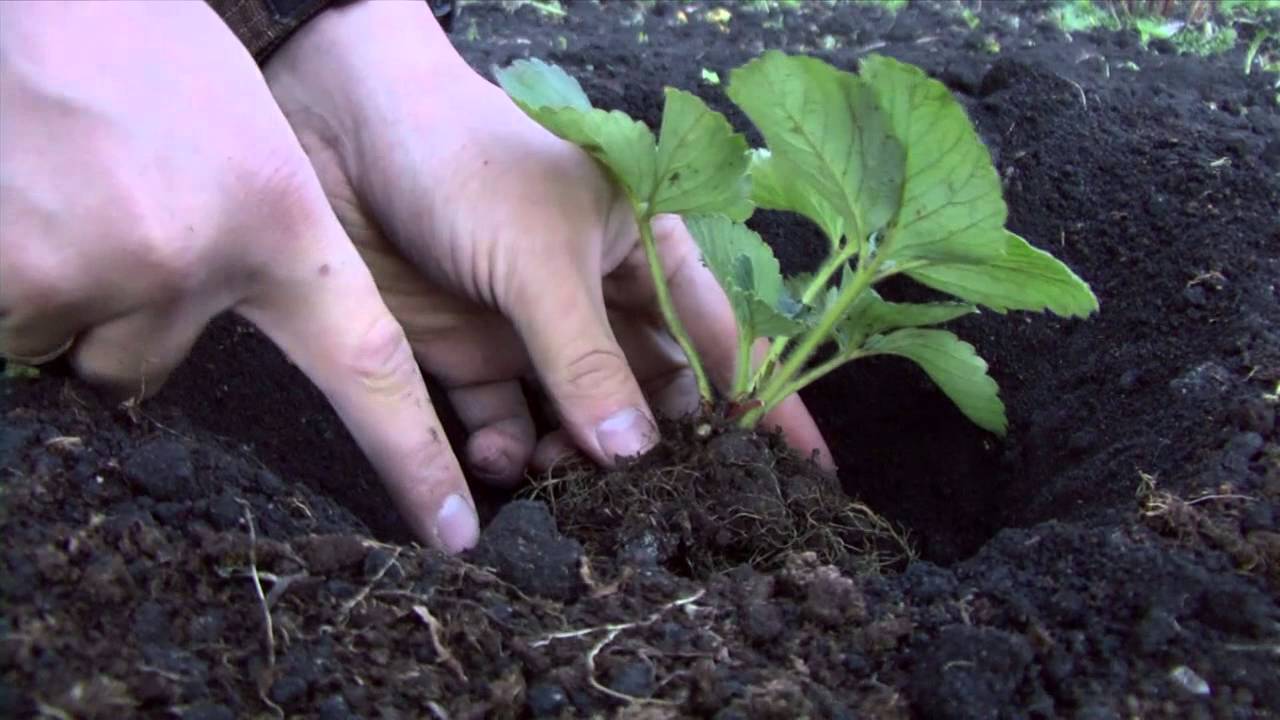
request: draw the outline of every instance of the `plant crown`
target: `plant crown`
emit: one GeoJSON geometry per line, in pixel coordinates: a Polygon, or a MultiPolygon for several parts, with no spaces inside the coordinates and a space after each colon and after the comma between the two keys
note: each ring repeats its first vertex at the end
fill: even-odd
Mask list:
{"type": "Polygon", "coordinates": [[[667,324],[688,357],[705,402],[713,397],[699,357],[675,312],[661,272],[650,222],[659,213],[681,214],[707,265],[729,298],[739,329],[737,369],[729,398],[744,409],[740,422],[749,428],[786,397],[850,361],[877,355],[896,355],[916,362],[969,419],[989,431],[1004,435],[1008,424],[998,388],[972,345],[935,326],[985,308],[1001,314],[1011,310],[1049,311],[1062,316],[1086,317],[1099,307],[1091,288],[1062,263],[1004,227],[1007,211],[991,158],[964,111],[946,88],[917,68],[877,54],[862,59],[858,76],[814,58],[770,51],[732,72],[726,93],[762,133],[767,147],[753,150],[725,117],[688,92],[667,87],[659,135],[622,112],[594,108],[574,77],[540,60],[521,60],[494,72],[500,85],[528,115],[555,134],[583,148],[602,164],[630,200],[667,324]],[[826,258],[815,273],[784,278],[770,246],[744,224],[756,208],[798,213],[818,225],[828,242],[826,258]],[[956,300],[918,303],[887,302],[874,288],[879,282],[901,274],[956,300]],[[767,355],[753,364],[753,348],[761,338],[770,340],[767,355]]]}

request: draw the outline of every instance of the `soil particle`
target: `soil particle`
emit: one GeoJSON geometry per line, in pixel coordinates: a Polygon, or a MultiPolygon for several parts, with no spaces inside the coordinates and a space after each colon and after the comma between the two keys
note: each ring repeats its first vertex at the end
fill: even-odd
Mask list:
{"type": "Polygon", "coordinates": [[[560,684],[552,682],[540,682],[532,684],[528,689],[526,702],[529,712],[535,717],[541,718],[558,716],[568,707],[569,699],[563,688],[560,684]]]}
{"type": "Polygon", "coordinates": [[[271,686],[268,694],[272,701],[283,707],[290,707],[305,697],[308,691],[308,684],[306,680],[295,675],[286,675],[276,680],[271,686]]]}
{"type": "Polygon", "coordinates": [[[1280,620],[1280,616],[1276,612],[1274,605],[1256,594],[1237,588],[1224,589],[1220,588],[1211,588],[1203,596],[1199,617],[1207,625],[1227,633],[1246,638],[1264,637],[1280,620]]]}
{"type": "MultiPolygon", "coordinates": [[[[1273,163],[1280,122],[1268,73],[1241,74],[1242,48],[1213,59],[1144,52],[1133,33],[1061,33],[1038,4],[974,3],[977,33],[952,3],[912,2],[895,15],[872,3],[739,3],[726,23],[674,4],[566,3],[564,16],[545,15],[529,4],[466,4],[454,38],[478,71],[530,54],[562,63],[601,107],[618,107],[656,126],[663,84],[697,90],[760,142],[702,69],[726,73],[766,47],[815,54],[851,70],[871,46],[943,78],[970,112],[1003,177],[1011,229],[1063,259],[1099,292],[1104,311],[1086,322],[986,313],[955,324],[991,363],[1012,421],[1003,441],[973,428],[921,374],[905,363],[861,361],[818,382],[805,395],[842,471],[837,483],[788,453],[773,438],[670,423],[656,452],[624,467],[536,478],[538,499],[483,530],[487,549],[457,560],[415,546],[369,465],[314,387],[249,324],[219,319],[159,396],[128,411],[52,370],[33,381],[0,381],[0,716],[255,718],[275,713],[263,700],[280,699],[290,717],[873,717],[1267,718],[1280,716],[1280,683],[1273,669],[1280,573],[1280,446],[1272,397],[1280,370],[1275,314],[1280,190],[1273,163]],[[274,665],[258,594],[260,584],[274,629],[274,665]],[[599,686],[645,695],[655,703],[626,703],[599,686]],[[988,34],[1003,48],[997,56],[968,48],[988,34]],[[928,562],[914,561],[897,541],[903,529],[928,562]]],[[[753,217],[789,272],[811,265],[824,243],[812,225],[775,212],[753,217]]],[[[899,282],[885,291],[911,298],[920,290],[899,282]]],[[[462,436],[440,402],[455,447],[462,436]]]]}
{"type": "Polygon", "coordinates": [[[363,564],[369,551],[367,538],[348,534],[346,535],[314,535],[300,539],[296,545],[309,570],[316,573],[326,574],[363,564]]]}
{"type": "MultiPolygon", "coordinates": [[[[928,659],[916,667],[911,676],[910,682],[917,705],[927,717],[961,719],[988,717],[991,708],[1007,708],[1018,707],[1034,713],[1052,709],[1029,702],[1033,698],[1022,696],[1025,692],[1026,674],[1031,671],[1033,652],[1026,638],[997,630],[958,625],[944,628],[936,638],[922,639],[928,646],[928,659]]],[[[1012,716],[1001,712],[1000,717],[1012,716]]]]}
{"type": "Polygon", "coordinates": [[[319,720],[352,720],[356,717],[352,714],[348,705],[345,699],[342,695],[331,695],[320,702],[317,709],[319,720]]]}
{"type": "Polygon", "coordinates": [[[613,668],[609,674],[608,686],[615,691],[631,697],[644,698],[651,697],[656,688],[655,681],[654,668],[650,663],[638,660],[623,663],[613,668]]]}
{"type": "Polygon", "coordinates": [[[158,437],[136,448],[125,458],[122,466],[126,476],[135,486],[154,499],[162,501],[188,497],[195,486],[195,474],[190,454],[186,447],[177,440],[166,437],[158,437]]]}
{"type": "Polygon", "coordinates": [[[1259,455],[1265,444],[1263,437],[1257,432],[1243,432],[1233,436],[1222,451],[1221,464],[1225,469],[1243,474],[1247,472],[1250,463],[1259,455]]]}
{"type": "Polygon", "coordinates": [[[235,714],[232,710],[224,705],[212,703],[201,703],[187,708],[182,714],[182,720],[234,720],[235,714]]]}
{"type": "Polygon", "coordinates": [[[1189,396],[1201,400],[1208,400],[1221,393],[1230,385],[1231,374],[1219,364],[1211,362],[1205,362],[1179,376],[1170,383],[1171,388],[1180,395],[1189,396]]]}
{"type": "Polygon", "coordinates": [[[1276,416],[1275,408],[1261,398],[1248,398],[1240,403],[1233,409],[1231,417],[1236,426],[1243,431],[1257,433],[1261,435],[1269,433],[1275,428],[1276,416]]]}
{"type": "Polygon", "coordinates": [[[555,521],[543,503],[529,501],[513,501],[505,506],[493,520],[471,556],[476,563],[493,567],[499,576],[528,594],[563,601],[571,601],[587,589],[582,576],[584,557],[581,543],[560,534],[555,521]]]}

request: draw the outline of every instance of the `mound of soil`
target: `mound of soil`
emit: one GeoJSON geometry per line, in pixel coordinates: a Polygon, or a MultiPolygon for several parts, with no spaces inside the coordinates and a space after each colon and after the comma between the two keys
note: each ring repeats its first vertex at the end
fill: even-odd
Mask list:
{"type": "MultiPolygon", "coordinates": [[[[895,15],[878,4],[771,3],[679,4],[608,1],[566,4],[564,15],[535,4],[464,5],[452,34],[477,69],[532,55],[558,63],[578,77],[595,102],[656,123],[664,84],[696,90],[743,129],[749,126],[702,70],[726,73],[767,48],[812,53],[848,69],[871,50],[917,64],[946,83],[970,112],[1004,179],[1012,229],[1060,257],[1095,287],[1103,312],[1083,321],[985,313],[954,324],[991,364],[1012,420],[1003,442],[971,426],[913,365],[860,361],[813,386],[804,395],[831,441],[843,488],[764,434],[750,436],[702,420],[669,423],[662,448],[611,473],[577,465],[531,481],[519,499],[491,496],[481,546],[455,559],[413,545],[365,460],[316,391],[250,326],[220,319],[162,393],[141,407],[117,405],[57,373],[0,382],[0,715],[7,717],[580,717],[1280,717],[1280,432],[1275,419],[1280,383],[1280,114],[1270,76],[1242,73],[1243,49],[1201,59],[1118,32],[1064,34],[1048,20],[1046,4],[912,4],[895,15]]],[[[791,273],[813,265],[823,244],[813,227],[788,216],[762,212],[753,219],[791,273]]]]}

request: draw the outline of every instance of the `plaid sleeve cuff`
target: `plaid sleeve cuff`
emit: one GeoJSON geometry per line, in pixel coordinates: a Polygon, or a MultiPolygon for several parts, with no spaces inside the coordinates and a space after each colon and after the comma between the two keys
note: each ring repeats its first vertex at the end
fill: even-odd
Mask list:
{"type": "MultiPolygon", "coordinates": [[[[276,49],[309,20],[328,7],[345,3],[351,0],[207,0],[208,4],[218,13],[260,64],[264,63],[276,49]]],[[[446,32],[450,30],[451,22],[455,13],[455,0],[425,0],[446,32]]]]}

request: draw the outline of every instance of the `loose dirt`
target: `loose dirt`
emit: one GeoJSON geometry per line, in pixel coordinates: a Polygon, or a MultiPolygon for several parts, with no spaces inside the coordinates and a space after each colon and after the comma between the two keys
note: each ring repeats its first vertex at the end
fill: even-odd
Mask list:
{"type": "MultiPolygon", "coordinates": [[[[748,126],[702,69],[721,75],[767,48],[812,53],[848,69],[871,50],[917,64],[946,83],[971,113],[1004,181],[1012,229],[1060,257],[1095,288],[1103,311],[1085,321],[987,313],[954,324],[990,363],[1010,412],[1011,434],[1002,442],[972,426],[906,362],[858,362],[810,388],[805,398],[831,442],[840,470],[838,484],[764,435],[744,435],[708,421],[671,422],[659,451],[609,473],[578,464],[532,479],[516,498],[489,494],[482,546],[457,560],[414,546],[357,449],[313,388],[253,328],[225,319],[216,322],[162,394],[140,407],[122,407],[58,372],[0,383],[0,715],[7,717],[617,717],[1248,718],[1280,716],[1280,436],[1276,422],[1280,355],[1280,120],[1272,74],[1243,74],[1243,46],[1215,58],[1181,56],[1165,43],[1142,49],[1133,33],[1062,33],[1040,3],[967,5],[913,3],[896,15],[875,4],[723,3],[731,16],[708,15],[717,4],[566,3],[564,16],[528,4],[464,5],[452,36],[479,70],[532,54],[560,64],[581,79],[593,102],[657,123],[663,84],[696,90],[745,130],[748,126]]],[[[764,212],[751,221],[774,245],[788,272],[810,267],[822,245],[812,226],[764,212]]]]}

